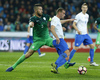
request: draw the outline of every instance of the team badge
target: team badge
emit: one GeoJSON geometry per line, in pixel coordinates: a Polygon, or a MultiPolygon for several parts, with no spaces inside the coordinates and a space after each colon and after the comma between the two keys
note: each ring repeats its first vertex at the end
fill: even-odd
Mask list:
{"type": "Polygon", "coordinates": [[[43,17],[44,20],[47,20],[45,19],[47,18],[43,17]]]}

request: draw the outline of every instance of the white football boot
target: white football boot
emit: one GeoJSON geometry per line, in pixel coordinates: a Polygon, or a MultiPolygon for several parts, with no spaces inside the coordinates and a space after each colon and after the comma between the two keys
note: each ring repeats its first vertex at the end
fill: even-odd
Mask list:
{"type": "Polygon", "coordinates": [[[45,56],[45,53],[42,53],[44,54],[39,55],[39,57],[45,56]]]}
{"type": "Polygon", "coordinates": [[[90,66],[100,66],[94,62],[90,62],[90,66]]]}

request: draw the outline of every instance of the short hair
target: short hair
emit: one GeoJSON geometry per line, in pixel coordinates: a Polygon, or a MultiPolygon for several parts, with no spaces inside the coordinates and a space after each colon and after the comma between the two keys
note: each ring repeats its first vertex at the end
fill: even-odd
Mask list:
{"type": "Polygon", "coordinates": [[[61,8],[58,8],[56,11],[56,13],[61,12],[65,9],[61,8]]]}
{"type": "Polygon", "coordinates": [[[82,7],[84,6],[88,6],[87,7],[89,6],[85,3],[84,4],[83,2],[82,7]]]}
{"type": "Polygon", "coordinates": [[[40,4],[35,4],[34,6],[34,10],[38,7],[42,7],[42,5],[40,4]]]}

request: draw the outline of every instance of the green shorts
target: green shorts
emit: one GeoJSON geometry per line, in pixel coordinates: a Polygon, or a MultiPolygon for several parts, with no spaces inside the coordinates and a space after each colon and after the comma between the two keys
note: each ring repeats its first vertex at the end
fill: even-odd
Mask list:
{"type": "Polygon", "coordinates": [[[98,31],[97,39],[96,40],[96,44],[100,44],[100,33],[98,31]]]}
{"type": "Polygon", "coordinates": [[[36,51],[44,45],[48,45],[46,46],[52,47],[53,45],[53,39],[51,37],[43,40],[41,40],[43,39],[35,41],[31,46],[30,49],[36,51]]]}

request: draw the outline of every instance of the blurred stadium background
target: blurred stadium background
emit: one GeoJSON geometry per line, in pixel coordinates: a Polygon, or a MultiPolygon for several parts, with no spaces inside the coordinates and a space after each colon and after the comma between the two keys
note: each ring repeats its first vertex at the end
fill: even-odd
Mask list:
{"type": "MultiPolygon", "coordinates": [[[[29,19],[32,15],[34,13],[33,8],[34,4],[37,3],[41,3],[43,6],[44,12],[45,14],[49,14],[52,18],[55,15],[56,11],[57,8],[62,7],[65,9],[66,13],[65,19],[74,18],[75,18],[75,15],[81,11],[81,4],[85,2],[88,4],[88,12],[86,12],[90,15],[89,20],[88,26],[89,30],[89,34],[93,40],[93,41],[95,45],[95,40],[97,36],[97,31],[93,28],[94,22],[97,17],[100,17],[100,0],[0,0],[0,80],[100,80],[100,66],[98,67],[90,66],[88,60],[87,62],[87,58],[89,55],[89,48],[90,47],[81,45],[79,50],[77,52],[72,60],[72,62],[76,62],[76,65],[67,69],[66,70],[63,66],[59,68],[59,72],[62,73],[57,75],[50,72],[51,67],[50,64],[55,61],[58,57],[54,48],[46,47],[48,46],[43,46],[41,49],[42,52],[46,52],[47,53],[46,56],[40,58],[38,57],[38,53],[35,54],[25,61],[20,65],[13,71],[9,73],[5,72],[5,70],[9,67],[22,55],[25,48],[26,41],[27,35],[27,30],[29,19]],[[85,66],[87,69],[87,73],[84,75],[79,75],[77,72],[78,67],[82,65],[85,66]]],[[[75,35],[75,31],[72,27],[72,23],[67,23],[63,25],[66,29],[67,30],[63,33],[65,34],[65,39],[68,44],[71,52],[72,47],[73,49],[75,35]]],[[[98,54],[95,54],[94,59],[95,62],[100,65],[100,54],[96,53],[98,54]]],[[[97,52],[100,52],[100,45],[98,50],[97,48],[97,52]]],[[[50,35],[52,36],[51,32],[50,35]]]]}
{"type": "MultiPolygon", "coordinates": [[[[90,35],[93,40],[94,44],[97,35],[97,31],[93,28],[94,22],[97,17],[100,17],[100,0],[0,0],[0,51],[23,51],[25,47],[25,43],[27,36],[27,30],[29,19],[32,15],[34,13],[33,8],[34,4],[39,3],[41,3],[43,6],[44,12],[45,14],[49,14],[52,18],[56,13],[56,9],[60,7],[64,8],[66,12],[66,14],[65,19],[74,18],[75,18],[75,15],[81,11],[81,4],[85,2],[88,4],[88,12],[86,12],[90,15],[88,25],[90,35]]],[[[66,29],[65,33],[64,31],[65,37],[65,39],[69,46],[70,50],[73,48],[74,41],[75,35],[75,31],[72,27],[72,23],[71,22],[63,25],[66,29]]],[[[41,51],[47,52],[52,51],[50,52],[55,52],[56,50],[52,48],[46,47],[48,46],[43,46],[41,49],[41,51]]],[[[82,51],[88,52],[90,47],[81,45],[80,49],[77,51],[82,52],[84,52],[82,51]]],[[[100,46],[98,50],[97,48],[97,52],[100,52],[100,46]]],[[[50,35],[52,36],[51,32],[50,35]]]]}

